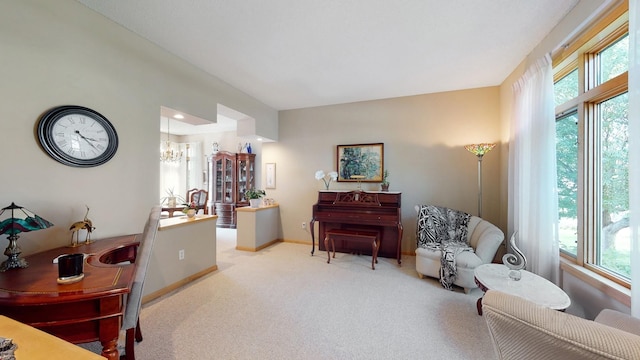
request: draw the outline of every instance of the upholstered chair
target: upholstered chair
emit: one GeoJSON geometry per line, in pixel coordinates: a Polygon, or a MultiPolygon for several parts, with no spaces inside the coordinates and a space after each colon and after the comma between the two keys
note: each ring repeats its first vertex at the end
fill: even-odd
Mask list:
{"type": "MultiPolygon", "coordinates": [[[[480,265],[492,262],[499,247],[504,239],[504,234],[501,230],[491,223],[476,216],[470,216],[466,230],[466,234],[469,245],[474,251],[464,251],[456,255],[455,261],[456,265],[457,275],[453,285],[463,288],[466,293],[477,286],[474,280],[474,269],[480,265]]],[[[424,275],[435,278],[440,278],[441,268],[442,251],[417,246],[419,247],[415,250],[416,256],[416,270],[422,279],[424,275]]],[[[420,206],[415,207],[418,217],[418,221],[420,221],[420,206]]]]}
{"type": "Polygon", "coordinates": [[[505,360],[544,360],[551,359],[574,360],[597,359],[640,359],[640,320],[615,310],[605,309],[592,321],[541,306],[521,298],[494,290],[488,290],[482,300],[483,313],[498,359],[505,360]]]}

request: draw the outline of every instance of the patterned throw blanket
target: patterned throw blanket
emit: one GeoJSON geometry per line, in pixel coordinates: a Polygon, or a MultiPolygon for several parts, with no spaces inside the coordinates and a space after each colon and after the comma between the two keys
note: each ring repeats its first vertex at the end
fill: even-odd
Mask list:
{"type": "Polygon", "coordinates": [[[440,282],[445,289],[451,290],[457,275],[456,268],[456,256],[463,251],[473,251],[473,248],[469,246],[467,235],[468,225],[471,215],[466,213],[442,207],[430,205],[421,205],[419,210],[416,230],[417,246],[433,250],[441,251],[442,255],[441,259],[440,282]]]}

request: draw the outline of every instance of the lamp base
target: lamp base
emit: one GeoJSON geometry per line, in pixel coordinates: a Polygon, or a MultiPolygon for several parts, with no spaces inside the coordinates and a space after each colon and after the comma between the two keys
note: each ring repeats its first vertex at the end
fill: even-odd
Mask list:
{"type": "Polygon", "coordinates": [[[28,267],[28,263],[24,258],[20,258],[21,250],[17,243],[19,236],[13,234],[8,237],[9,242],[9,246],[5,249],[4,254],[9,258],[0,264],[0,272],[15,268],[24,268],[28,267]]]}
{"type": "Polygon", "coordinates": [[[27,262],[24,258],[20,258],[16,257],[14,258],[10,258],[6,260],[0,264],[0,272],[4,272],[7,270],[17,268],[25,268],[29,266],[27,262]]]}

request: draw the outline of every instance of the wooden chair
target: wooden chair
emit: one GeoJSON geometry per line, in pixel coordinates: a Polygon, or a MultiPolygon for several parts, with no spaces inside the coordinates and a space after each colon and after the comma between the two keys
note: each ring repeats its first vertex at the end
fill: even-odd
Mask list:
{"type": "Polygon", "coordinates": [[[128,294],[122,328],[125,332],[125,354],[120,358],[124,360],[135,360],[134,347],[134,339],[138,342],[143,340],[140,328],[139,316],[143,291],[143,287],[149,262],[159,223],[161,210],[161,206],[159,205],[152,208],[142,234],[140,244],[136,252],[134,281],[130,293],[128,294]]]}
{"type": "Polygon", "coordinates": [[[207,204],[208,200],[208,191],[202,189],[198,189],[194,188],[187,192],[187,197],[190,203],[194,202],[196,204],[196,208],[197,212],[202,209],[204,214],[208,214],[208,208],[207,204]]]}

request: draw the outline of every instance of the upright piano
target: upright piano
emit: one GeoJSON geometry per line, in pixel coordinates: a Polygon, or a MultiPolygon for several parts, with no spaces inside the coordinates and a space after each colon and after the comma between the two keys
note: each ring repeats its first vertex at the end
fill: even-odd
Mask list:
{"type": "MultiPolygon", "coordinates": [[[[401,244],[403,229],[401,221],[401,192],[367,192],[359,191],[319,191],[318,201],[313,207],[313,213],[310,225],[312,240],[312,247],[311,254],[314,255],[315,245],[315,235],[314,226],[315,222],[319,223],[318,236],[319,234],[318,249],[325,250],[323,240],[326,232],[332,229],[369,230],[375,230],[379,231],[381,239],[378,256],[394,258],[401,264],[401,244]]],[[[348,242],[336,242],[336,251],[343,252],[351,252],[355,250],[364,254],[371,254],[371,246],[360,249],[353,249],[348,242]]]]}

